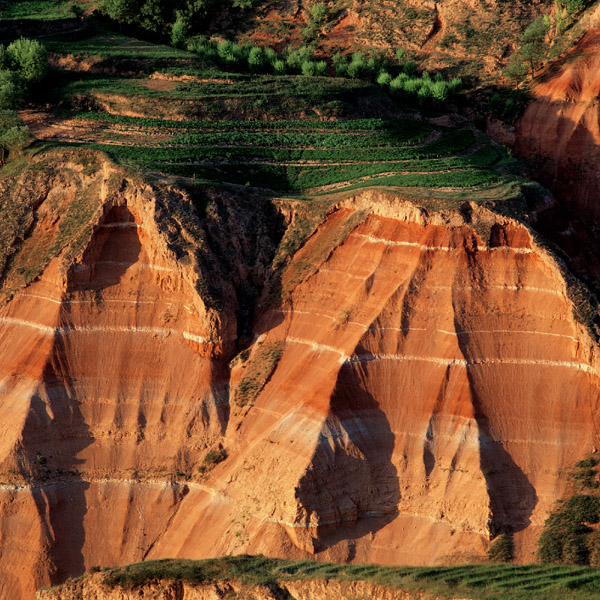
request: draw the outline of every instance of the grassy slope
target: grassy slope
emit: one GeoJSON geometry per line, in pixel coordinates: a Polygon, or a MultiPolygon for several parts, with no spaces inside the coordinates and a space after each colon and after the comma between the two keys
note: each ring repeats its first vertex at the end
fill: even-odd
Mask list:
{"type": "Polygon", "coordinates": [[[307,561],[290,561],[243,555],[198,561],[182,560],[168,560],[150,561],[113,569],[107,569],[104,578],[107,585],[134,588],[155,579],[181,580],[194,584],[222,580],[238,580],[249,585],[258,584],[267,585],[288,580],[312,579],[361,580],[398,589],[424,591],[438,596],[452,598],[474,598],[482,600],[586,600],[597,599],[600,592],[600,570],[587,567],[575,567],[536,565],[513,566],[498,564],[473,565],[449,567],[386,567],[374,565],[345,565],[307,561]]]}
{"type": "Polygon", "coordinates": [[[16,1],[4,0],[0,2],[0,20],[29,20],[31,19],[49,21],[76,17],[78,13],[77,9],[86,4],[85,2],[69,1],[43,0],[22,0],[16,1]]]}

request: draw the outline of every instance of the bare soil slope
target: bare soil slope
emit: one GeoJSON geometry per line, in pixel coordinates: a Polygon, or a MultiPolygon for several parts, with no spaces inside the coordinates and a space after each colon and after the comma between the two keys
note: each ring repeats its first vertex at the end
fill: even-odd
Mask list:
{"type": "Polygon", "coordinates": [[[272,203],[241,191],[208,192],[167,183],[155,186],[100,159],[83,167],[55,154],[59,171],[41,163],[3,186],[17,206],[20,189],[28,199],[2,265],[4,302],[0,309],[0,471],[0,596],[29,599],[40,585],[59,582],[94,565],[106,566],[160,557],[204,557],[243,552],[344,561],[418,564],[473,559],[485,553],[490,538],[509,529],[516,532],[518,558],[530,561],[538,530],[566,483],[561,472],[596,447],[600,380],[597,349],[576,319],[559,266],[522,225],[478,207],[432,215],[388,193],[365,191],[330,208],[319,226],[283,271],[273,266],[279,242],[285,247],[301,212],[291,203],[272,203]],[[248,350],[231,362],[240,337],[255,336],[248,350]]]}

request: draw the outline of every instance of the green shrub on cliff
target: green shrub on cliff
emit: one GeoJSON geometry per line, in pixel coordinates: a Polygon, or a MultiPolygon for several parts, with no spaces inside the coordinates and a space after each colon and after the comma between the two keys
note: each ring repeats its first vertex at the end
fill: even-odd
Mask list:
{"type": "Polygon", "coordinates": [[[31,134],[28,127],[22,125],[20,121],[17,113],[11,110],[0,110],[0,167],[4,164],[10,155],[17,154],[28,144],[31,139],[31,134]]]}
{"type": "Polygon", "coordinates": [[[496,538],[491,545],[488,551],[488,558],[493,562],[511,562],[514,558],[514,543],[512,533],[506,532],[496,538]]]}
{"type": "Polygon", "coordinates": [[[600,540],[591,525],[597,525],[600,521],[600,494],[598,490],[597,472],[594,468],[600,460],[594,456],[577,463],[575,472],[571,474],[575,483],[576,491],[571,497],[558,502],[556,509],[549,515],[538,543],[538,559],[544,563],[558,563],[576,565],[587,565],[597,562],[600,554],[600,540]]]}

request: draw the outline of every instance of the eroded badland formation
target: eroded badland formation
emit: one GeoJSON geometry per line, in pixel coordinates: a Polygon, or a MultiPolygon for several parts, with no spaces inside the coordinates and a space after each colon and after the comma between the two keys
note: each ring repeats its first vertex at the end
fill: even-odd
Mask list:
{"type": "MultiPolygon", "coordinates": [[[[0,181],[0,274],[0,598],[28,599],[41,586],[60,583],[90,569],[161,558],[207,558],[240,553],[335,562],[426,565],[480,561],[497,535],[512,531],[517,562],[534,562],[537,541],[549,512],[571,485],[565,473],[600,446],[600,357],[593,291],[600,289],[599,112],[600,14],[591,7],[575,44],[534,79],[531,100],[513,127],[489,121],[528,163],[528,175],[548,188],[514,214],[463,194],[459,202],[431,207],[432,190],[418,197],[402,187],[369,187],[306,200],[286,194],[265,194],[247,186],[217,186],[174,177],[152,177],[116,163],[97,150],[47,147],[31,152],[20,170],[7,171],[0,181]]],[[[485,17],[486,7],[457,1],[426,7],[438,21],[423,27],[426,61],[440,60],[436,44],[468,4],[485,17]]],[[[375,588],[321,589],[316,581],[285,588],[295,598],[389,597],[375,588]]],[[[361,22],[360,12],[349,10],[332,31],[343,39],[384,18],[376,10],[361,22]]],[[[122,598],[101,590],[100,575],[93,575],[86,598],[122,598]]],[[[208,588],[175,597],[212,598],[236,589],[208,588]]],[[[267,589],[251,588],[246,597],[277,598],[267,589]]],[[[64,598],[44,591],[39,598],[64,598]]],[[[525,11],[543,11],[534,3],[525,11]]]]}

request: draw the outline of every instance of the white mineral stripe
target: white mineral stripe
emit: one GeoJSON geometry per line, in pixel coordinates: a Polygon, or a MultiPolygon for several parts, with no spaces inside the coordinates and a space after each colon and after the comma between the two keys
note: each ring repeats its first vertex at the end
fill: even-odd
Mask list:
{"type": "MultiPolygon", "coordinates": [[[[143,333],[164,336],[180,333],[177,330],[161,328],[129,326],[109,326],[75,327],[68,327],[56,328],[21,319],[9,317],[0,317],[0,323],[23,326],[38,330],[50,335],[58,334],[81,333],[89,334],[102,332],[119,333],[143,333]]],[[[206,338],[183,330],[182,334],[185,339],[202,343],[210,343],[211,341],[206,338]]]]}
{"type": "Polygon", "coordinates": [[[340,362],[342,362],[348,358],[344,351],[338,348],[333,347],[328,345],[318,343],[314,341],[292,337],[288,337],[290,338],[286,338],[286,342],[301,344],[310,346],[315,352],[319,352],[324,351],[330,352],[338,354],[342,357],[340,362]]]}
{"type": "MultiPolygon", "coordinates": [[[[364,239],[370,243],[382,243],[389,246],[396,246],[413,247],[425,251],[443,251],[447,252],[452,251],[462,250],[465,248],[461,246],[454,247],[446,246],[434,246],[424,245],[418,242],[398,241],[381,238],[365,234],[355,233],[352,235],[364,239]]],[[[514,252],[518,254],[528,254],[534,252],[528,248],[515,248],[507,246],[491,247],[483,245],[477,247],[477,251],[502,251],[502,250],[514,252]]]]}
{"type": "Polygon", "coordinates": [[[374,354],[363,354],[363,355],[348,357],[345,361],[346,364],[367,362],[381,360],[427,362],[446,366],[459,365],[467,368],[469,367],[483,365],[523,365],[568,368],[575,369],[598,376],[600,375],[594,367],[586,364],[567,361],[558,361],[539,359],[506,358],[498,359],[477,359],[468,361],[464,359],[418,356],[410,355],[388,354],[372,355],[374,354]]]}

